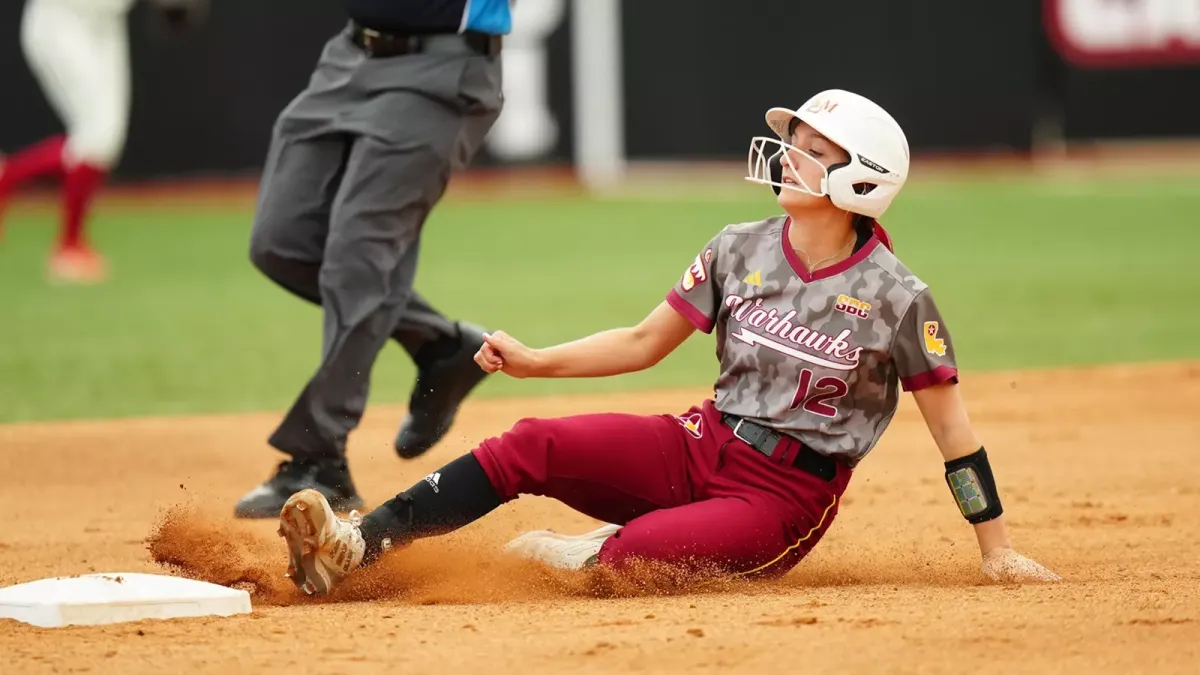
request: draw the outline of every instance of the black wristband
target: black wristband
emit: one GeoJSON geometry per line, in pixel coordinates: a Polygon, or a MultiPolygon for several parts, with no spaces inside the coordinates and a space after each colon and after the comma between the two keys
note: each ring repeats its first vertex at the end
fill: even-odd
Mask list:
{"type": "Polygon", "coordinates": [[[964,518],[973,525],[998,518],[1003,512],[995,481],[985,450],[982,446],[978,451],[960,458],[945,462],[945,471],[946,481],[964,518]]]}

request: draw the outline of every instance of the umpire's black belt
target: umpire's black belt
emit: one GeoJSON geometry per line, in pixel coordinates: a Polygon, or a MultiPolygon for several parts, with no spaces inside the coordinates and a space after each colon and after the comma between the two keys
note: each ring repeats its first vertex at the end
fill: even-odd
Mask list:
{"type": "MultiPolygon", "coordinates": [[[[733,430],[735,436],[760,453],[768,457],[772,457],[777,447],[785,438],[783,434],[735,415],[723,413],[721,421],[733,430]]],[[[807,445],[791,439],[800,445],[792,462],[793,466],[829,482],[835,479],[837,472],[837,461],[830,457],[818,453],[807,445]]]]}
{"type": "Polygon", "coordinates": [[[435,41],[458,41],[476,53],[486,56],[494,56],[501,51],[502,40],[500,36],[471,31],[458,34],[412,34],[388,32],[371,29],[351,21],[349,27],[350,40],[371,57],[388,57],[426,52],[435,41]]]}

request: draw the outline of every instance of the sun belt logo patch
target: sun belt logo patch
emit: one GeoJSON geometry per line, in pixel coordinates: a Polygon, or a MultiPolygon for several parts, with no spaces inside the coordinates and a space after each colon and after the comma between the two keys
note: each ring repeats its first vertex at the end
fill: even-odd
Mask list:
{"type": "Polygon", "coordinates": [[[843,312],[851,316],[865,319],[869,317],[872,306],[871,304],[843,294],[839,294],[834,309],[843,312]]]}

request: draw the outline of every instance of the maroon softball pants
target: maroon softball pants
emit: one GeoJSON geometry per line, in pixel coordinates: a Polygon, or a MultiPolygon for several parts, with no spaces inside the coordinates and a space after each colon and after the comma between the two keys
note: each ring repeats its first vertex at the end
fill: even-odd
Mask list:
{"type": "Polygon", "coordinates": [[[795,566],[819,541],[832,522],[852,472],[839,461],[835,478],[828,482],[791,464],[801,445],[790,438],[780,442],[770,458],[738,439],[709,400],[681,415],[590,414],[550,419],[522,419],[507,432],[484,442],[473,452],[504,502],[525,494],[551,497],[593,518],[624,526],[600,549],[599,563],[619,568],[633,560],[646,560],[752,576],[780,576],[795,566]]]}

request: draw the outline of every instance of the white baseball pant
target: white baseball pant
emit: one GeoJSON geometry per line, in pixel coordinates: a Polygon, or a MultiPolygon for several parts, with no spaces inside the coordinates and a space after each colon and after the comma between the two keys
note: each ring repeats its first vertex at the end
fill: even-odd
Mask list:
{"type": "Polygon", "coordinates": [[[129,3],[124,1],[79,3],[68,0],[27,0],[21,27],[22,48],[31,69],[67,130],[66,161],[86,163],[104,170],[110,169],[120,157],[126,138],[130,105],[130,77],[128,34],[126,20],[129,3]]]}

